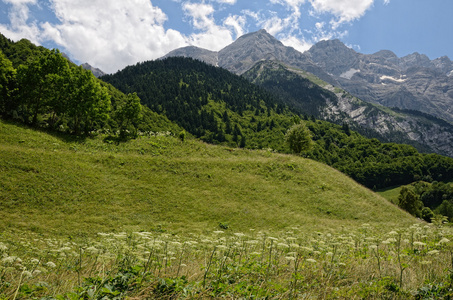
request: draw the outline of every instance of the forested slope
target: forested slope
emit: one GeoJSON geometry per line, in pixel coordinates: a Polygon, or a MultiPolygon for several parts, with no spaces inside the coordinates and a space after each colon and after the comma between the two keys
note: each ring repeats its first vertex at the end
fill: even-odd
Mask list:
{"type": "MultiPolygon", "coordinates": [[[[347,125],[341,126],[300,114],[301,107],[291,106],[291,103],[283,104],[280,98],[223,69],[211,66],[189,58],[175,58],[146,62],[130,66],[119,72],[102,78],[126,93],[136,92],[145,104],[174,121],[194,135],[208,142],[253,148],[269,148],[284,152],[290,152],[284,141],[285,134],[289,127],[303,119],[311,131],[315,144],[312,150],[301,154],[335,167],[370,188],[379,188],[408,183],[421,178],[429,180],[447,180],[453,177],[453,159],[435,154],[420,154],[415,148],[406,145],[381,143],[376,139],[368,139],[352,131],[347,125]]],[[[329,93],[312,85],[307,83],[305,96],[313,103],[320,102],[323,97],[328,97],[329,93]]]]}

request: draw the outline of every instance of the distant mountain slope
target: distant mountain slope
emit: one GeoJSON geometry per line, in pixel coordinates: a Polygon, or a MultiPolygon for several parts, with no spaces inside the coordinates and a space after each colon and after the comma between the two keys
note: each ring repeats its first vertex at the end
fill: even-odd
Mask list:
{"type": "Polygon", "coordinates": [[[297,108],[304,113],[313,115],[319,118],[339,124],[347,123],[355,130],[371,137],[377,137],[381,140],[410,144],[416,146],[419,150],[438,153],[453,157],[453,125],[435,117],[414,111],[401,110],[393,111],[385,107],[364,102],[344,91],[320,80],[310,74],[274,61],[261,61],[242,76],[278,95],[288,106],[297,108]]]}
{"type": "Polygon", "coordinates": [[[442,118],[453,123],[453,62],[446,56],[433,60],[424,55],[416,53],[400,58],[390,51],[380,51],[374,54],[368,55],[357,53],[337,40],[331,41],[322,41],[316,44],[306,53],[315,64],[331,75],[342,88],[361,99],[367,101],[381,104],[390,107],[417,110],[442,118]]]}
{"type": "Polygon", "coordinates": [[[106,74],[101,70],[92,66],[89,64],[87,63],[85,63],[81,65],[84,69],[91,71],[96,78],[100,77],[106,74]]]}
{"type": "MultiPolygon", "coordinates": [[[[210,59],[217,61],[216,65],[227,69],[237,74],[242,74],[261,61],[275,61],[311,73],[332,86],[341,88],[358,98],[365,101],[390,107],[396,107],[403,110],[418,111],[432,115],[453,123],[453,64],[446,56],[432,61],[425,56],[416,53],[399,59],[392,51],[380,51],[372,55],[366,55],[358,53],[347,47],[338,40],[324,41],[318,43],[305,53],[301,53],[290,47],[285,46],[264,30],[260,31],[244,35],[228,46],[218,52],[210,53],[210,59]]],[[[393,118],[380,125],[389,127],[383,131],[394,131],[390,134],[386,134],[386,141],[418,143],[420,149],[451,155],[451,140],[448,125],[438,120],[427,117],[422,121],[424,129],[419,133],[419,127],[405,124],[391,124],[387,126],[388,122],[392,123],[393,118]]],[[[170,53],[166,56],[180,55],[190,57],[201,58],[198,53],[203,50],[182,48],[170,53]]],[[[365,132],[370,128],[374,131],[382,131],[375,124],[378,120],[367,120],[361,119],[360,123],[366,126],[360,131],[370,137],[376,136],[371,132],[365,132]]],[[[390,113],[396,115],[401,115],[402,110],[390,113]]],[[[336,115],[336,122],[341,121],[341,115],[336,115]]],[[[325,116],[328,121],[333,118],[325,116]]],[[[382,133],[377,136],[382,137],[382,133]]]]}
{"type": "MultiPolygon", "coordinates": [[[[446,56],[432,60],[424,55],[416,53],[400,58],[390,51],[384,50],[371,55],[361,54],[347,47],[338,40],[322,41],[316,44],[307,52],[301,53],[291,47],[287,47],[264,30],[247,34],[239,38],[235,42],[216,53],[210,53],[210,60],[218,62],[218,66],[225,68],[237,74],[242,74],[261,60],[276,60],[311,73],[332,85],[341,87],[353,95],[363,100],[381,104],[388,107],[397,107],[422,111],[444,119],[453,123],[453,62],[446,56]]],[[[170,53],[165,57],[179,55],[200,58],[198,52],[207,50],[196,50],[191,47],[190,52],[186,49],[179,49],[170,53]]],[[[211,63],[208,59],[204,61],[211,63]]]]}
{"type": "MultiPolygon", "coordinates": [[[[195,136],[207,142],[254,149],[258,148],[289,152],[283,136],[293,124],[300,122],[299,115],[304,105],[290,109],[285,104],[289,98],[296,103],[300,103],[300,99],[284,95],[280,98],[250,82],[244,78],[227,71],[190,58],[176,57],[141,63],[118,72],[101,78],[127,93],[136,91],[146,105],[163,114],[195,136]]],[[[314,148],[301,154],[335,167],[370,188],[377,188],[412,182],[416,178],[424,178],[434,180],[445,180],[453,177],[453,159],[437,155],[427,155],[418,153],[415,148],[406,145],[384,144],[375,139],[368,139],[350,130],[348,126],[336,125],[326,121],[312,120],[300,115],[312,133],[315,143],[314,148]]],[[[294,74],[297,83],[302,82],[308,86],[301,86],[297,91],[316,106],[323,107],[327,99],[337,100],[336,91],[332,92],[294,74]]]]}

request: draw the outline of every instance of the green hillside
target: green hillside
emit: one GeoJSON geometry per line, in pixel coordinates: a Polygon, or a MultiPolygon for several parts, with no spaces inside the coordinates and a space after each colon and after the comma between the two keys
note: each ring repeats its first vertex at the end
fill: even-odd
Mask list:
{"type": "MultiPolygon", "coordinates": [[[[163,60],[143,62],[102,78],[126,94],[136,92],[143,104],[164,115],[195,136],[207,142],[256,149],[273,149],[287,154],[289,150],[283,140],[288,129],[302,118],[309,129],[315,142],[312,150],[301,154],[327,164],[341,171],[367,187],[375,189],[410,183],[421,178],[425,180],[449,180],[453,178],[453,159],[435,154],[421,154],[412,146],[382,143],[376,139],[370,139],[350,130],[349,126],[341,126],[307,117],[299,114],[304,107],[306,114],[312,114],[325,99],[330,97],[335,98],[333,94],[291,72],[293,80],[288,81],[286,75],[276,80],[283,86],[290,83],[293,91],[297,91],[299,102],[294,100],[294,96],[280,89],[272,91],[280,94],[279,98],[241,77],[224,70],[189,58],[174,57],[163,60]]],[[[263,71],[257,77],[264,81],[270,74],[263,71]]]]}
{"type": "Polygon", "coordinates": [[[290,155],[277,154],[266,151],[243,150],[205,144],[194,140],[181,141],[177,138],[167,135],[148,136],[117,145],[105,142],[101,137],[82,139],[64,135],[52,135],[2,121],[0,129],[1,150],[0,171],[1,192],[0,213],[0,229],[19,229],[43,233],[60,234],[94,233],[100,231],[149,230],[161,229],[175,232],[213,230],[221,223],[233,230],[247,230],[251,228],[270,230],[277,230],[296,225],[312,230],[354,226],[364,223],[378,224],[383,228],[415,222],[412,217],[334,169],[314,161],[290,155]]]}

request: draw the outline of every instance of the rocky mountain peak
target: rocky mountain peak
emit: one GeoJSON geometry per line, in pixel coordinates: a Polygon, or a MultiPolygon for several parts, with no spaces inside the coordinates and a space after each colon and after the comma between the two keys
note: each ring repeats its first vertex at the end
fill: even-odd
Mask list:
{"type": "Polygon", "coordinates": [[[163,57],[163,59],[169,57],[177,57],[175,56],[184,57],[190,57],[204,62],[213,65],[218,65],[218,54],[217,52],[208,50],[194,46],[186,46],[188,47],[179,48],[172,51],[163,57]]]}
{"type": "Polygon", "coordinates": [[[393,52],[389,50],[380,50],[371,56],[378,57],[386,59],[398,59],[397,55],[393,52]]]}
{"type": "Polygon", "coordinates": [[[93,67],[87,63],[85,63],[81,65],[84,69],[91,71],[95,77],[100,77],[104,75],[106,75],[106,73],[101,70],[97,68],[93,67]]]}
{"type": "MultiPolygon", "coordinates": [[[[242,74],[255,64],[258,61],[263,59],[268,60],[281,60],[285,58],[285,54],[289,50],[282,43],[267,32],[266,30],[262,29],[262,30],[244,35],[228,46],[219,51],[219,66],[228,66],[229,70],[237,74],[242,74]]],[[[293,52],[297,50],[291,48],[293,52]]]]}
{"type": "Polygon", "coordinates": [[[316,44],[309,49],[308,53],[312,61],[319,66],[331,74],[338,75],[343,74],[348,71],[352,69],[357,68],[358,58],[359,54],[355,51],[347,46],[339,40],[335,39],[336,40],[329,40],[321,41],[316,44]]]}

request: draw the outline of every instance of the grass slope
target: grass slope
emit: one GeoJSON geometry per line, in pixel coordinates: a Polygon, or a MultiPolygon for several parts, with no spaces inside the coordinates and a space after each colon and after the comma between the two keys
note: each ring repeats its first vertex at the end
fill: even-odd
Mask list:
{"type": "Polygon", "coordinates": [[[327,230],[333,228],[358,226],[363,223],[378,224],[383,229],[398,225],[408,225],[416,220],[373,192],[359,185],[343,174],[325,165],[295,156],[277,154],[266,151],[241,150],[205,144],[195,140],[181,141],[174,137],[166,135],[143,137],[117,145],[105,142],[99,137],[82,140],[66,136],[56,136],[0,121],[0,230],[22,230],[54,235],[88,235],[100,231],[165,230],[171,233],[212,231],[221,223],[228,224],[230,231],[247,230],[251,228],[273,231],[297,225],[310,230],[327,230]]]}

